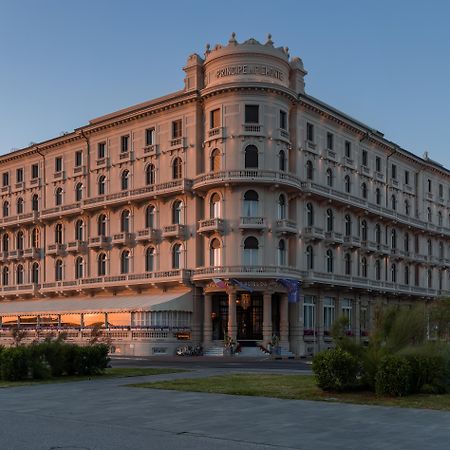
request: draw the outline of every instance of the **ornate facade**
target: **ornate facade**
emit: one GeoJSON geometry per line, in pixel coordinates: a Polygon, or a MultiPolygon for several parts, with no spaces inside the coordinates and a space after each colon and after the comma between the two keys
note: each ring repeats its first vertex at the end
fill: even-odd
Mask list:
{"type": "Polygon", "coordinates": [[[438,163],[417,156],[384,138],[383,134],[306,94],[302,60],[290,57],[287,48],[275,47],[270,37],[264,45],[253,39],[238,43],[233,35],[226,46],[207,47],[203,58],[196,54],[190,56],[185,67],[184,90],[92,120],[71,133],[1,156],[0,314],[2,318],[1,341],[11,343],[11,326],[17,324],[26,329],[28,341],[65,330],[70,340],[87,341],[95,324],[113,342],[115,351],[127,354],[171,354],[181,339],[211,347],[228,336],[244,345],[266,344],[277,334],[284,349],[303,356],[329,345],[329,330],[335,318],[343,314],[350,320],[348,334],[359,340],[367,337],[376,306],[391,303],[409,304],[434,298],[449,291],[450,245],[450,173],[438,163]],[[280,278],[302,281],[300,302],[290,303],[280,278]]]}

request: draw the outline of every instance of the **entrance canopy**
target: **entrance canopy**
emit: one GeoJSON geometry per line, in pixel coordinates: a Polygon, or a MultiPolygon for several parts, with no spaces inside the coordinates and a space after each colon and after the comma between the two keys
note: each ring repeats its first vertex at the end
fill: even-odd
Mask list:
{"type": "Polygon", "coordinates": [[[149,295],[145,294],[133,296],[103,296],[84,298],[62,298],[30,300],[22,300],[0,301],[0,316],[58,314],[91,313],[137,312],[156,311],[176,311],[193,312],[193,306],[192,291],[188,290],[149,295]]]}

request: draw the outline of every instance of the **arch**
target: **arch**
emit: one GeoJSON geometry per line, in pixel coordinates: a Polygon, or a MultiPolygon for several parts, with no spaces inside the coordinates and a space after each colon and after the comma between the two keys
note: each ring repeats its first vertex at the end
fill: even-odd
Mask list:
{"type": "Polygon", "coordinates": [[[55,262],[55,281],[62,281],[63,279],[63,262],[61,259],[57,259],[55,262]]]}
{"type": "Polygon", "coordinates": [[[244,241],[244,264],[249,265],[254,265],[258,264],[259,248],[259,243],[257,238],[253,236],[248,236],[244,241]]]}
{"type": "Polygon", "coordinates": [[[24,284],[24,269],[22,264],[19,264],[16,268],[16,283],[17,285],[21,285],[24,284]]]}
{"type": "Polygon", "coordinates": [[[427,219],[430,224],[432,221],[432,211],[430,207],[428,207],[427,210],[427,219]]]}
{"type": "Polygon", "coordinates": [[[180,200],[175,200],[172,206],[172,224],[182,224],[183,222],[183,202],[180,200]]]}
{"type": "Polygon", "coordinates": [[[55,191],[55,205],[58,206],[62,205],[63,203],[63,188],[61,187],[57,187],[55,191]]]}
{"type": "Polygon", "coordinates": [[[121,274],[128,274],[130,271],[130,263],[131,255],[130,250],[126,249],[122,251],[120,259],[120,268],[121,274]]]}
{"type": "Polygon", "coordinates": [[[306,248],[307,267],[308,270],[313,270],[314,268],[314,250],[313,246],[309,245],[306,248]]]}
{"type": "Polygon", "coordinates": [[[22,230],[19,230],[16,235],[16,249],[19,250],[23,250],[24,248],[24,234],[22,230]]]}
{"type": "Polygon", "coordinates": [[[347,214],[344,219],[345,227],[345,236],[350,236],[352,233],[352,221],[351,216],[347,214]]]}
{"type": "Polygon", "coordinates": [[[253,145],[249,145],[245,148],[244,152],[245,156],[244,159],[245,159],[244,164],[245,168],[254,169],[258,169],[259,162],[258,159],[258,148],[253,145]]]}
{"type": "Polygon", "coordinates": [[[367,199],[368,194],[367,185],[364,181],[361,185],[361,194],[363,199],[367,199]]]}
{"type": "Polygon", "coordinates": [[[106,194],[106,177],[105,175],[101,175],[98,179],[98,184],[97,182],[98,190],[98,195],[102,195],[106,194]]]}
{"type": "Polygon", "coordinates": [[[334,228],[334,214],[332,209],[330,208],[326,210],[326,231],[328,232],[332,232],[334,228]]]}
{"type": "Polygon", "coordinates": [[[131,224],[130,225],[131,218],[131,214],[130,210],[126,209],[121,212],[120,225],[121,232],[130,232],[131,224]]]}
{"type": "Polygon", "coordinates": [[[287,164],[286,153],[282,148],[279,152],[278,157],[278,166],[279,170],[284,172],[285,171],[287,170],[287,164]]]}
{"type": "Polygon", "coordinates": [[[146,228],[152,228],[152,229],[156,227],[156,209],[154,205],[151,204],[146,207],[145,214],[145,224],[146,228]]]}
{"type": "Polygon", "coordinates": [[[32,211],[39,211],[39,198],[38,194],[34,194],[32,197],[32,211]]]}
{"type": "Polygon", "coordinates": [[[175,179],[181,179],[182,177],[182,171],[183,167],[182,166],[182,159],[179,157],[175,157],[172,163],[172,178],[175,179]]]}
{"type": "Polygon", "coordinates": [[[97,272],[98,276],[105,276],[107,273],[107,257],[106,253],[102,252],[100,253],[99,254],[97,260],[97,272]]]}
{"type": "Polygon", "coordinates": [[[364,218],[361,222],[361,237],[362,241],[367,241],[368,239],[368,227],[367,222],[364,218]]]}
{"type": "Polygon", "coordinates": [[[24,213],[24,201],[22,197],[19,197],[16,202],[16,213],[19,215],[24,213]]]}
{"type": "Polygon", "coordinates": [[[314,207],[312,203],[307,203],[306,206],[306,212],[307,226],[310,227],[314,225],[314,207]]]}
{"type": "Polygon", "coordinates": [[[103,213],[99,215],[97,221],[97,226],[98,236],[106,236],[107,234],[107,216],[103,213]]]}
{"type": "Polygon", "coordinates": [[[38,284],[39,283],[40,267],[38,262],[34,262],[32,265],[31,270],[31,283],[36,284],[38,284]]]}
{"type": "Polygon", "coordinates": [[[351,262],[352,264],[351,258],[351,254],[349,253],[345,253],[344,256],[344,267],[345,275],[351,275],[351,262]]]}
{"type": "Polygon", "coordinates": [[[210,242],[209,249],[210,247],[210,266],[221,266],[221,250],[222,246],[220,240],[217,238],[212,238],[210,242]]]}
{"type": "Polygon", "coordinates": [[[7,217],[9,216],[10,206],[9,208],[9,203],[8,201],[4,201],[3,204],[3,217],[7,217]]]}
{"type": "Polygon", "coordinates": [[[216,149],[213,149],[210,155],[210,171],[213,172],[217,172],[221,170],[221,154],[219,148],[214,148],[216,149]]]}
{"type": "Polygon", "coordinates": [[[258,215],[259,196],[257,192],[253,190],[249,190],[245,192],[244,197],[244,216],[249,217],[254,217],[258,215]]]}
{"type": "Polygon", "coordinates": [[[333,172],[331,168],[328,168],[326,171],[326,182],[328,187],[333,187],[333,172]]]}
{"type": "Polygon", "coordinates": [[[2,272],[2,282],[3,286],[8,286],[9,284],[9,268],[6,266],[4,266],[2,272]]]}
{"type": "Polygon", "coordinates": [[[75,201],[78,202],[82,200],[83,196],[83,183],[80,182],[76,184],[75,189],[75,201]]]}
{"type": "Polygon", "coordinates": [[[175,269],[180,269],[182,260],[181,262],[182,244],[180,243],[175,243],[172,248],[172,268],[175,269]]]}
{"type": "Polygon", "coordinates": [[[3,252],[8,252],[9,250],[9,235],[8,233],[4,233],[2,239],[2,248],[3,252]]]}
{"type": "Polygon", "coordinates": [[[155,165],[152,163],[151,163],[147,165],[145,171],[145,177],[146,185],[151,185],[155,184],[156,180],[156,172],[155,165]]]}
{"type": "Polygon", "coordinates": [[[327,273],[333,273],[334,269],[334,258],[333,251],[330,249],[329,248],[326,252],[326,269],[327,273]]]}
{"type": "Polygon", "coordinates": [[[286,207],[286,198],[284,194],[280,194],[278,198],[278,219],[281,220],[286,219],[287,214],[286,207]]]}
{"type": "Polygon", "coordinates": [[[79,256],[75,259],[75,268],[74,266],[75,272],[75,279],[79,279],[83,278],[84,274],[84,261],[83,257],[79,256]]]}
{"type": "Polygon", "coordinates": [[[362,277],[367,278],[368,276],[368,267],[367,258],[365,257],[364,256],[361,260],[361,269],[362,277]]]}
{"type": "Polygon", "coordinates": [[[346,193],[350,193],[351,191],[351,182],[350,177],[349,175],[345,175],[344,180],[344,189],[346,193]]]}
{"type": "Polygon", "coordinates": [[[210,207],[210,218],[220,218],[221,216],[221,199],[218,193],[213,193],[210,198],[210,203],[209,201],[210,207]]]}
{"type": "Polygon", "coordinates": [[[38,227],[34,227],[31,234],[31,244],[32,248],[39,248],[40,246],[40,231],[38,227]]]}
{"type": "Polygon", "coordinates": [[[443,216],[441,211],[438,211],[438,226],[442,226],[443,224],[443,216]]]}
{"type": "Polygon", "coordinates": [[[315,179],[314,178],[314,168],[313,164],[311,160],[308,160],[306,163],[306,179],[311,180],[315,179]]]}
{"type": "Polygon", "coordinates": [[[130,174],[129,170],[126,169],[122,171],[121,176],[121,190],[124,191],[129,189],[129,182],[130,174]]]}
{"type": "Polygon", "coordinates": [[[82,219],[78,219],[75,223],[75,240],[79,241],[83,241],[84,239],[84,222],[82,219]]]}
{"type": "Polygon", "coordinates": [[[155,270],[156,266],[156,260],[155,262],[156,256],[156,251],[155,247],[151,246],[146,249],[145,258],[145,270],[148,272],[152,272],[155,270]]]}

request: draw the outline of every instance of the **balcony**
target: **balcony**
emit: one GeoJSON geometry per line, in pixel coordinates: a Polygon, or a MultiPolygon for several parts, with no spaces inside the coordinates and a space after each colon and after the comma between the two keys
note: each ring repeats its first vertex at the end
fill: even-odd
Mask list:
{"type": "Polygon", "coordinates": [[[275,137],[274,138],[287,143],[290,143],[290,135],[288,131],[280,128],[276,130],[273,137],[275,137]]]}
{"type": "Polygon", "coordinates": [[[326,231],[324,235],[325,241],[327,244],[332,245],[339,245],[343,244],[343,237],[342,233],[340,233],[332,231],[326,231]]]}
{"type": "Polygon", "coordinates": [[[354,248],[362,247],[361,246],[361,242],[359,237],[353,236],[344,236],[344,238],[343,245],[347,247],[354,248]]]}
{"type": "Polygon", "coordinates": [[[64,255],[65,251],[65,246],[64,244],[60,244],[54,243],[56,244],[51,244],[47,246],[47,254],[53,256],[60,256],[64,255]]]}
{"type": "Polygon", "coordinates": [[[180,239],[184,240],[186,237],[187,226],[180,224],[174,224],[172,225],[164,226],[162,230],[162,237],[166,239],[180,239]]]}
{"type": "Polygon", "coordinates": [[[28,297],[37,295],[41,286],[41,285],[34,283],[28,284],[19,284],[8,286],[3,286],[0,292],[2,297],[17,297],[26,296],[28,297]]]}
{"type": "Polygon", "coordinates": [[[376,245],[376,253],[377,253],[381,255],[390,255],[390,250],[388,245],[379,243],[379,244],[376,245]]]}
{"type": "Polygon", "coordinates": [[[24,251],[21,249],[16,249],[8,252],[8,260],[11,261],[19,260],[24,258],[24,251]]]}
{"type": "Polygon", "coordinates": [[[241,135],[246,136],[264,136],[263,131],[263,125],[257,124],[243,124],[242,127],[242,131],[241,135]]]}
{"type": "Polygon", "coordinates": [[[30,180],[30,187],[40,187],[41,185],[41,179],[39,177],[35,177],[30,180]]]}
{"type": "Polygon", "coordinates": [[[159,236],[159,230],[152,228],[146,228],[148,229],[141,230],[137,232],[136,237],[135,236],[136,241],[145,242],[155,242],[158,240],[159,236]]]}
{"type": "Polygon", "coordinates": [[[88,243],[89,248],[107,248],[110,244],[111,239],[109,237],[105,236],[101,235],[103,236],[91,237],[89,240],[89,245],[88,243]]]}
{"type": "Polygon", "coordinates": [[[370,176],[370,174],[371,172],[369,167],[365,165],[361,165],[360,168],[361,173],[365,175],[370,176]]]}
{"type": "Polygon", "coordinates": [[[316,143],[312,141],[306,140],[304,145],[304,149],[315,154],[319,155],[319,152],[316,143]]]}
{"type": "Polygon", "coordinates": [[[12,193],[11,192],[11,188],[8,184],[8,186],[4,186],[0,188],[0,193],[3,195],[12,193]]]}
{"type": "Polygon", "coordinates": [[[39,211],[33,211],[30,213],[22,214],[14,216],[6,217],[0,220],[0,224],[4,227],[12,226],[16,227],[17,225],[30,224],[37,222],[39,218],[39,211]]]}
{"type": "Polygon", "coordinates": [[[376,252],[377,250],[377,245],[375,242],[366,240],[362,240],[364,241],[361,241],[361,248],[364,252],[369,253],[376,252]]]}
{"type": "Polygon", "coordinates": [[[46,209],[41,212],[41,219],[46,220],[55,219],[63,216],[76,215],[81,214],[81,203],[77,202],[72,204],[64,205],[46,209]]]}
{"type": "Polygon", "coordinates": [[[24,258],[36,260],[37,259],[41,259],[42,257],[42,249],[33,247],[34,248],[29,248],[25,249],[23,254],[24,256],[24,258]]]}
{"type": "Polygon", "coordinates": [[[144,156],[154,156],[159,154],[159,149],[157,144],[150,144],[152,145],[148,145],[144,146],[143,151],[144,156]]]}
{"type": "Polygon", "coordinates": [[[213,219],[208,219],[200,220],[198,223],[198,233],[202,234],[207,234],[215,232],[223,233],[224,229],[224,222],[222,219],[218,218],[211,218],[213,219]]]}
{"type": "Polygon", "coordinates": [[[15,189],[18,191],[24,190],[25,188],[25,182],[21,181],[23,182],[17,182],[15,185],[15,189]]]}
{"type": "Polygon", "coordinates": [[[114,234],[112,237],[112,243],[113,245],[122,246],[128,246],[132,244],[134,240],[134,234],[129,232],[120,232],[122,233],[114,234]]]}
{"type": "Polygon", "coordinates": [[[76,176],[83,176],[87,174],[87,170],[85,165],[80,165],[82,166],[75,166],[73,169],[73,175],[76,176]]]}
{"type": "Polygon", "coordinates": [[[73,254],[82,253],[86,253],[87,249],[87,242],[78,240],[77,241],[73,241],[68,243],[67,246],[67,251],[70,253],[75,253],[73,254]]]}
{"type": "Polygon", "coordinates": [[[302,233],[302,238],[306,241],[313,241],[320,240],[324,239],[324,234],[323,229],[313,226],[307,226],[309,227],[304,227],[302,233]]]}
{"type": "Polygon", "coordinates": [[[390,256],[392,260],[399,260],[403,258],[403,257],[399,249],[395,248],[391,248],[390,251],[390,256]]]}
{"type": "Polygon", "coordinates": [[[8,251],[4,251],[0,252],[0,259],[2,262],[6,262],[8,261],[9,253],[8,251]]]}
{"type": "Polygon", "coordinates": [[[354,168],[354,160],[348,157],[344,156],[343,156],[341,161],[342,165],[343,165],[350,168],[354,168]]]}
{"type": "Polygon", "coordinates": [[[323,149],[322,154],[323,157],[327,159],[329,159],[335,161],[337,160],[336,156],[336,152],[330,149],[323,149]]]}
{"type": "Polygon", "coordinates": [[[130,162],[134,161],[134,152],[132,151],[129,151],[125,152],[121,152],[119,155],[119,163],[130,162]]]}
{"type": "Polygon", "coordinates": [[[110,160],[108,157],[104,157],[96,160],[96,167],[99,168],[106,168],[110,166],[110,160]]]}
{"type": "Polygon", "coordinates": [[[205,138],[205,142],[217,139],[225,139],[226,135],[225,134],[225,127],[215,127],[207,131],[207,135],[205,138]]]}
{"type": "Polygon", "coordinates": [[[298,231],[296,222],[292,220],[286,219],[281,219],[276,221],[276,231],[281,234],[297,234],[298,231]]]}
{"type": "Polygon", "coordinates": [[[57,171],[59,172],[54,172],[53,176],[54,180],[64,180],[65,178],[65,172],[63,171],[57,171]]]}
{"type": "Polygon", "coordinates": [[[267,228],[264,217],[241,217],[240,220],[239,228],[242,230],[257,230],[261,231],[267,228]]]}
{"type": "Polygon", "coordinates": [[[171,139],[169,142],[168,146],[167,151],[172,152],[176,150],[182,150],[186,148],[187,146],[187,141],[186,137],[178,137],[180,138],[171,139]]]}

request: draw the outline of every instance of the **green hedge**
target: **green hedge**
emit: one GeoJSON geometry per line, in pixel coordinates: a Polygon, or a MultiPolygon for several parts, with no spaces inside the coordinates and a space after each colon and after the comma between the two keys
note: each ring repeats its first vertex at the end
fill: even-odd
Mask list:
{"type": "Polygon", "coordinates": [[[27,346],[23,346],[8,348],[0,348],[0,379],[11,381],[30,379],[42,379],[67,375],[94,375],[102,373],[109,363],[108,352],[108,346],[104,344],[97,344],[84,347],[73,344],[62,343],[54,341],[34,344],[27,346]]]}
{"type": "Polygon", "coordinates": [[[413,376],[413,371],[411,366],[406,357],[393,355],[389,355],[382,359],[375,378],[375,391],[378,395],[403,396],[411,393],[411,380],[413,376]]]}

